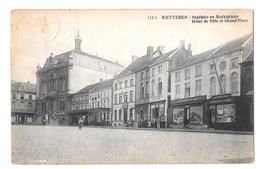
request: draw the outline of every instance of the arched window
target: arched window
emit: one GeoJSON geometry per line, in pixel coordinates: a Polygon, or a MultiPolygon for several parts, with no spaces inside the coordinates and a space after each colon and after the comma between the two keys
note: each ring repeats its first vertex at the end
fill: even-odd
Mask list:
{"type": "Polygon", "coordinates": [[[162,81],[160,76],[158,79],[158,94],[161,95],[162,93],[162,81]]]}
{"type": "Polygon", "coordinates": [[[210,94],[211,96],[216,95],[216,78],[215,77],[211,77],[210,82],[210,94]]]}
{"type": "Polygon", "coordinates": [[[224,95],[226,92],[226,76],[224,74],[220,76],[220,80],[222,92],[224,95]]]}
{"type": "Polygon", "coordinates": [[[232,94],[237,93],[238,93],[238,73],[237,72],[233,72],[231,75],[231,93],[234,93],[232,94]]]}
{"type": "Polygon", "coordinates": [[[152,80],[152,96],[155,96],[155,80],[152,80]]]}

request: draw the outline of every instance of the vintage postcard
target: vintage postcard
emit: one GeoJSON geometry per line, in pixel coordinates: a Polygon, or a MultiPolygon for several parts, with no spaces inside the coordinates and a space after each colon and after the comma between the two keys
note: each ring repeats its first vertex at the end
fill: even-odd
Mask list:
{"type": "Polygon", "coordinates": [[[189,9],[119,10],[69,10],[44,10],[15,10],[11,11],[11,132],[12,164],[186,164],[253,163],[255,158],[254,151],[254,54],[253,9],[189,9]]]}

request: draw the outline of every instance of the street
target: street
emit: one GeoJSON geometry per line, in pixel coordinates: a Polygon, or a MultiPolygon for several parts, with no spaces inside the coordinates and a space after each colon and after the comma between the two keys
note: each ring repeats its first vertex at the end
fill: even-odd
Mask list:
{"type": "Polygon", "coordinates": [[[138,164],[142,163],[146,164],[169,163],[242,163],[254,161],[254,148],[253,135],[231,134],[188,132],[166,131],[144,130],[132,130],[122,129],[100,128],[89,128],[85,127],[80,130],[76,127],[58,126],[26,126],[12,125],[12,161],[16,164],[122,164],[131,163],[138,164]]]}

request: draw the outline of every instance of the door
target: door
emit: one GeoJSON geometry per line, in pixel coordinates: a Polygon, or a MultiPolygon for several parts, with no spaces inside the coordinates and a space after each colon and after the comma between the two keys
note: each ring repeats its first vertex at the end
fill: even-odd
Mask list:
{"type": "Polygon", "coordinates": [[[184,108],[184,126],[188,125],[189,123],[190,109],[191,108],[184,108]]]}
{"type": "Polygon", "coordinates": [[[127,109],[125,107],[123,111],[124,111],[124,124],[128,123],[127,122],[127,109]]]}
{"type": "Polygon", "coordinates": [[[210,127],[215,127],[216,119],[216,111],[217,110],[213,109],[211,110],[210,111],[210,127]]]}

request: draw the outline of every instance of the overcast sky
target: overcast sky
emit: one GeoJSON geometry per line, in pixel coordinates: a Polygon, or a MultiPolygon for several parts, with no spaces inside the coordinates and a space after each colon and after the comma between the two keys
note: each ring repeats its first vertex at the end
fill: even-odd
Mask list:
{"type": "Polygon", "coordinates": [[[74,40],[76,31],[79,28],[82,41],[82,51],[92,54],[96,54],[101,57],[114,61],[116,60],[126,67],[131,61],[132,55],[143,56],[146,52],[146,47],[151,44],[155,48],[160,45],[165,46],[165,51],[171,50],[179,46],[179,40],[186,40],[186,45],[191,42],[193,55],[213,48],[225,42],[252,32],[253,31],[252,22],[252,11],[248,10],[213,10],[209,11],[203,10],[129,10],[55,10],[45,10],[23,11],[12,11],[11,50],[12,57],[11,61],[12,65],[12,79],[19,81],[27,81],[36,82],[36,67],[38,64],[43,65],[46,59],[51,53],[58,54],[74,49],[74,40]],[[248,20],[248,22],[230,23],[192,23],[190,17],[194,15],[219,15],[237,15],[242,19],[248,20]],[[188,19],[179,19],[163,20],[159,18],[163,15],[181,15],[188,16],[188,19]],[[147,16],[157,16],[156,20],[149,20],[147,16]]]}

